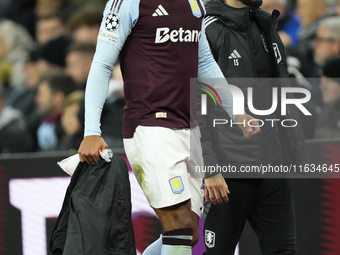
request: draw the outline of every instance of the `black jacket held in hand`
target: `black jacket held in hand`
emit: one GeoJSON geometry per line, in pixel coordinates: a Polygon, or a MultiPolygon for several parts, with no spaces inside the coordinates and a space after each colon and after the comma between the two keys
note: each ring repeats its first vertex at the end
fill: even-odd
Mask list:
{"type": "MultiPolygon", "coordinates": [[[[268,164],[282,159],[285,164],[301,164],[305,161],[304,138],[301,125],[295,108],[291,104],[287,106],[287,116],[281,116],[280,101],[279,98],[277,110],[272,114],[265,116],[257,116],[249,110],[247,102],[247,88],[253,87],[253,104],[255,109],[264,110],[270,109],[272,105],[272,86],[278,87],[278,98],[281,97],[280,88],[290,86],[287,79],[281,79],[289,77],[286,66],[284,48],[279,36],[274,30],[276,19],[280,13],[275,10],[272,15],[258,8],[251,9],[245,8],[233,8],[218,0],[212,0],[205,5],[207,14],[205,20],[207,38],[213,55],[229,84],[235,85],[241,89],[245,97],[245,111],[254,118],[264,120],[264,125],[261,129],[261,134],[249,140],[245,139],[240,128],[236,125],[230,128],[230,124],[213,126],[213,119],[231,119],[227,113],[219,106],[215,106],[208,96],[207,115],[201,116],[201,109],[197,109],[197,118],[199,122],[202,136],[202,143],[205,165],[231,165],[236,166],[268,164]],[[298,119],[298,126],[294,128],[285,128],[278,124],[276,128],[272,126],[272,122],[265,121],[265,119],[298,119]]],[[[287,121],[285,125],[293,125],[287,121]]],[[[196,107],[200,108],[199,102],[196,107]]],[[[198,101],[200,96],[198,92],[198,101]]]]}
{"type": "Polygon", "coordinates": [[[50,249],[53,254],[74,255],[136,255],[135,241],[131,217],[131,199],[129,178],[128,171],[125,161],[121,158],[114,154],[109,163],[102,159],[96,164],[89,165],[85,163],[80,163],[74,173],[68,186],[62,208],[52,234],[50,241],[50,249]]]}

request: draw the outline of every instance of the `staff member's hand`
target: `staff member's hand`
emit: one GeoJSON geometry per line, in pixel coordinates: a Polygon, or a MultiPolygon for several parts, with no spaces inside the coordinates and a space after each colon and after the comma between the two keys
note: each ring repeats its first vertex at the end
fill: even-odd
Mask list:
{"type": "Polygon", "coordinates": [[[227,202],[229,201],[228,194],[230,194],[227,183],[225,181],[221,173],[220,173],[215,176],[210,178],[205,179],[205,187],[204,189],[205,195],[204,195],[206,200],[210,200],[215,204],[221,204],[224,202],[222,201],[227,202]]]}
{"type": "Polygon", "coordinates": [[[249,140],[250,139],[261,132],[258,121],[254,118],[251,116],[247,114],[242,114],[244,115],[236,115],[235,120],[238,124],[237,125],[242,129],[244,137],[249,140]],[[251,125],[250,127],[248,124],[249,120],[251,125]],[[253,121],[250,121],[251,119],[253,121]],[[242,124],[243,123],[245,124],[242,124]]]}
{"type": "Polygon", "coordinates": [[[88,165],[89,164],[94,163],[98,163],[99,161],[99,150],[103,150],[108,148],[108,146],[105,142],[101,136],[85,136],[79,148],[78,152],[81,163],[82,162],[86,161],[88,165]]]}

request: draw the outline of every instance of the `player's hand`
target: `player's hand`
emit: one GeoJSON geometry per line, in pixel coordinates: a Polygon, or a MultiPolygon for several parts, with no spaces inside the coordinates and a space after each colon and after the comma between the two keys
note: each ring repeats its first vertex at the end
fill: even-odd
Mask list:
{"type": "Polygon", "coordinates": [[[205,179],[205,188],[204,190],[205,194],[205,198],[206,200],[210,200],[215,204],[222,204],[224,200],[225,202],[229,202],[228,194],[230,194],[227,183],[225,181],[221,173],[220,173],[215,176],[210,178],[205,179]]]}
{"type": "Polygon", "coordinates": [[[250,139],[261,132],[258,121],[254,118],[251,116],[247,114],[242,114],[244,115],[236,115],[235,119],[235,123],[236,122],[241,124],[236,124],[242,129],[243,133],[243,136],[247,139],[249,140],[250,139]],[[254,127],[249,126],[248,123],[251,119],[252,121],[249,123],[254,127]],[[242,124],[243,123],[245,124],[242,124]]]}
{"type": "Polygon", "coordinates": [[[108,148],[108,146],[105,142],[102,137],[98,136],[85,136],[79,148],[78,152],[81,163],[82,162],[86,161],[88,165],[89,164],[94,163],[98,163],[99,161],[99,150],[103,150],[108,148]]]}

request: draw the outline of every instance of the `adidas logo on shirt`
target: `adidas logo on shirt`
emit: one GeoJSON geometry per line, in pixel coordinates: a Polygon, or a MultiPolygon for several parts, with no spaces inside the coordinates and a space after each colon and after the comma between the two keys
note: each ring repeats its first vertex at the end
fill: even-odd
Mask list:
{"type": "Polygon", "coordinates": [[[231,54],[229,57],[229,59],[233,59],[234,65],[235,66],[239,66],[239,59],[242,58],[238,51],[235,49],[231,54]]]}
{"type": "Polygon", "coordinates": [[[159,5],[155,11],[152,15],[153,17],[160,16],[165,16],[169,15],[162,5],[159,5]]]}

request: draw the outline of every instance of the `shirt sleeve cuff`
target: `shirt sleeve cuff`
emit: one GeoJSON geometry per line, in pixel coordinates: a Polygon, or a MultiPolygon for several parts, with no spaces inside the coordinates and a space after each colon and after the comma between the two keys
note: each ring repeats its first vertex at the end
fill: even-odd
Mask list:
{"type": "Polygon", "coordinates": [[[85,131],[84,133],[84,137],[89,136],[101,136],[101,132],[97,131],[85,131]]]}

